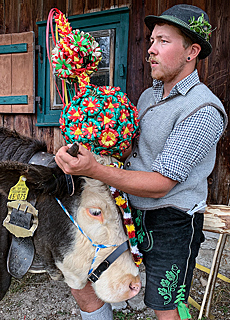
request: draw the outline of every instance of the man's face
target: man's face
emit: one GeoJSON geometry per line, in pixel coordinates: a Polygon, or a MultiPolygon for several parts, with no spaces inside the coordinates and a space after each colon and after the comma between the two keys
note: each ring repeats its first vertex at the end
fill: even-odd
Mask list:
{"type": "Polygon", "coordinates": [[[151,37],[151,45],[148,51],[151,68],[151,74],[154,79],[160,80],[166,83],[176,83],[184,78],[184,72],[186,64],[186,60],[188,56],[188,47],[186,50],[183,45],[183,38],[179,31],[176,27],[169,25],[163,24],[161,25],[155,25],[151,37]]]}

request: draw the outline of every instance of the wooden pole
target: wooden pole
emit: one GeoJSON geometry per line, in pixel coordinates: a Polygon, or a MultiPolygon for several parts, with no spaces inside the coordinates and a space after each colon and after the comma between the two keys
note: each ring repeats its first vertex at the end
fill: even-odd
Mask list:
{"type": "Polygon", "coordinates": [[[212,262],[212,267],[211,265],[210,273],[209,275],[207,284],[203,298],[200,310],[198,318],[198,320],[202,319],[202,317],[204,310],[207,298],[209,291],[210,286],[212,281],[213,274],[215,266],[217,260],[218,252],[220,248],[222,237],[223,235],[221,234],[218,240],[218,241],[214,254],[212,262]]]}
{"type": "Polygon", "coordinates": [[[212,264],[207,284],[203,298],[199,313],[198,320],[202,319],[203,312],[206,304],[205,316],[208,317],[210,312],[212,298],[221,259],[223,251],[226,241],[227,235],[230,234],[230,206],[222,205],[211,205],[206,207],[204,214],[204,225],[203,230],[211,232],[219,233],[220,234],[213,257],[212,264]]]}
{"type": "Polygon", "coordinates": [[[210,287],[209,294],[206,305],[205,312],[205,316],[208,317],[210,317],[209,316],[213,294],[216,282],[221,259],[224,248],[226,242],[227,234],[220,234],[219,240],[220,244],[218,253],[217,254],[216,264],[215,264],[214,268],[213,275],[210,287]]]}

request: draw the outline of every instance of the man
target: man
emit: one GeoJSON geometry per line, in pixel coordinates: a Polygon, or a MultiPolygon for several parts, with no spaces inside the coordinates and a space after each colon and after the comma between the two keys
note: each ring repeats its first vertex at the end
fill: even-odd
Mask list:
{"type": "MultiPolygon", "coordinates": [[[[174,320],[190,318],[186,305],[189,293],[195,261],[203,236],[202,232],[204,204],[207,197],[207,179],[214,167],[216,150],[216,145],[227,124],[227,117],[221,102],[204,84],[200,83],[196,68],[198,60],[206,58],[211,52],[212,48],[208,40],[211,30],[207,14],[199,8],[189,5],[177,5],[165,11],[161,16],[149,16],[145,18],[146,25],[152,31],[150,47],[148,51],[153,81],[153,86],[143,92],[138,103],[140,123],[140,134],[133,144],[132,151],[125,163],[126,170],[103,166],[95,161],[93,155],[81,146],[78,158],[73,158],[66,153],[67,147],[61,147],[56,156],[56,163],[68,174],[85,175],[102,181],[129,194],[129,197],[137,224],[137,233],[143,236],[140,240],[139,247],[143,251],[146,270],[146,281],[145,304],[154,310],[159,320],[174,320]]],[[[83,311],[83,319],[98,319],[96,314],[104,309],[108,311],[108,307],[98,300],[94,300],[94,307],[82,299],[92,288],[88,285],[82,292],[76,290],[72,292],[83,311]]],[[[103,319],[112,319],[109,313],[103,319]]]]}

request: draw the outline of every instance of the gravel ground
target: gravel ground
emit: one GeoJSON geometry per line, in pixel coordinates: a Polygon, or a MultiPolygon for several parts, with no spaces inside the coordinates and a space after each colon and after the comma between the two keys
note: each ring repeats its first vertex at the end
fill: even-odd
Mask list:
{"type": "MultiPolygon", "coordinates": [[[[68,287],[64,282],[59,282],[51,280],[47,274],[41,274],[37,275],[28,273],[22,280],[13,279],[10,289],[4,298],[0,303],[0,320],[61,320],[80,319],[79,308],[77,307],[68,287]]],[[[156,319],[152,310],[148,308],[144,307],[143,301],[144,287],[138,296],[116,307],[114,311],[114,320],[135,320],[140,319],[151,320],[156,319]]],[[[216,286],[212,306],[211,313],[215,318],[215,320],[230,320],[230,284],[222,281],[218,280],[216,286]]],[[[194,275],[194,279],[191,291],[191,296],[196,302],[201,303],[207,280],[207,275],[203,272],[196,270],[194,275]]],[[[194,307],[190,306],[190,311],[193,320],[197,319],[199,313],[194,307]]],[[[210,320],[214,319],[211,315],[210,320]]]]}

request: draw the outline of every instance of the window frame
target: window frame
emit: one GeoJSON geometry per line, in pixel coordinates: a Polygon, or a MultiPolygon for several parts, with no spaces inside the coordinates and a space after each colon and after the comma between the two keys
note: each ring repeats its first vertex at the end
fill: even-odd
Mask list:
{"type": "MultiPolygon", "coordinates": [[[[79,15],[69,16],[68,19],[73,29],[79,29],[85,32],[102,30],[107,29],[115,29],[115,50],[114,73],[114,86],[119,86],[122,91],[126,92],[127,61],[128,47],[129,17],[129,7],[123,7],[121,8],[108,10],[79,15]]],[[[46,21],[41,21],[37,22],[38,28],[38,45],[40,45],[42,49],[43,58],[41,61],[41,54],[38,58],[38,82],[37,95],[41,98],[40,105],[37,106],[37,122],[36,126],[59,126],[59,121],[61,110],[50,109],[50,68],[46,50],[46,21]]]]}

